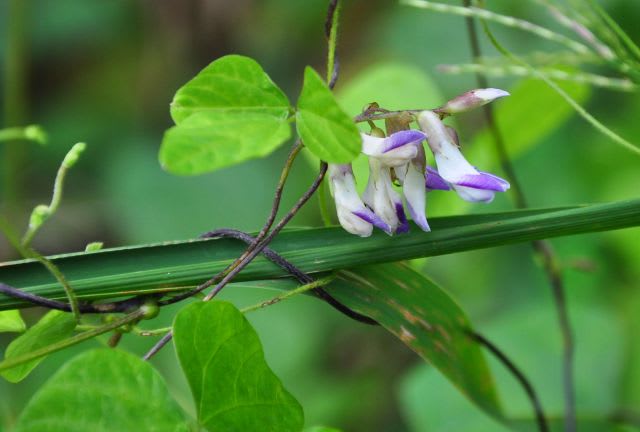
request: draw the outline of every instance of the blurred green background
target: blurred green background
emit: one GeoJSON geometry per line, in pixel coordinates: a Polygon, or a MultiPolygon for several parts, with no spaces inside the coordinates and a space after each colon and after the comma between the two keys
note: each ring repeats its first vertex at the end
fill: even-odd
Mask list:
{"type": "MultiPolygon", "coordinates": [[[[175,177],[162,171],[156,157],[164,130],[172,125],[167,107],[176,89],[215,58],[232,52],[254,57],[295,102],[305,64],[323,71],[325,48],[323,29],[326,0],[140,0],[136,1],[38,0],[0,0],[0,97],[4,104],[0,125],[40,123],[50,135],[47,147],[26,143],[4,145],[0,154],[0,207],[23,230],[33,205],[48,202],[57,166],[73,143],[84,140],[90,146],[69,176],[62,208],[38,235],[34,245],[44,253],[82,250],[89,241],[104,241],[106,247],[189,238],[216,227],[257,230],[268,214],[278,174],[287,151],[286,146],[267,158],[199,177],[175,177]],[[7,82],[12,58],[9,31],[24,33],[24,84],[7,82]],[[10,12],[10,6],[23,8],[24,22],[10,12]]],[[[422,431],[501,430],[466,401],[439,375],[388,333],[350,321],[311,297],[297,298],[248,316],[263,340],[268,362],[303,405],[308,425],[325,424],[351,431],[422,431]]],[[[606,416],[622,408],[640,411],[640,229],[553,240],[562,261],[577,345],[577,410],[586,416],[606,416]]],[[[454,295],[479,329],[500,345],[533,380],[549,415],[562,414],[560,343],[550,289],[527,244],[420,260],[414,263],[454,295]]],[[[394,100],[400,90],[393,86],[375,86],[375,69],[382,65],[420,76],[421,85],[406,104],[387,108],[428,108],[475,86],[474,76],[444,76],[436,65],[471,61],[463,19],[404,7],[385,0],[345,0],[339,48],[342,69],[337,91],[352,115],[370,101],[394,100]],[[373,93],[360,98],[362,77],[373,73],[373,93]]],[[[640,158],[614,145],[567,109],[560,122],[550,124],[530,142],[513,149],[514,163],[532,208],[637,198],[640,187],[640,158]]],[[[640,100],[636,94],[573,87],[573,91],[598,118],[636,144],[640,141],[640,100]]],[[[11,425],[30,396],[69,356],[106,341],[102,338],[52,356],[19,386],[0,381],[0,430],[11,425]]],[[[562,107],[564,102],[541,84],[525,83],[534,86],[506,104],[524,113],[519,122],[505,125],[506,140],[539,125],[534,114],[562,107]]],[[[481,137],[482,119],[478,112],[457,119],[464,147],[471,161],[500,175],[491,141],[481,137]]],[[[429,215],[508,210],[513,207],[508,193],[489,205],[464,205],[453,193],[429,196],[429,215]]],[[[184,408],[192,411],[190,396],[171,347],[154,360],[184,408]]],[[[517,418],[531,417],[530,408],[519,387],[493,362],[506,412],[517,418]]],[[[602,3],[636,41],[640,40],[640,1],[610,0],[602,3]]],[[[548,17],[530,1],[489,0],[489,8],[553,26],[548,17]]],[[[310,158],[299,158],[282,207],[287,209],[312,180],[316,165],[310,158]]],[[[514,51],[548,50],[551,46],[521,32],[496,27],[496,34],[514,51]]],[[[222,295],[242,306],[272,296],[272,292],[233,286],[222,295]]],[[[318,226],[321,222],[315,200],[294,219],[294,226],[318,226]]],[[[140,354],[147,350],[155,340],[126,335],[122,346],[140,354]]],[[[492,85],[510,90],[523,85],[515,79],[490,80],[492,85]]],[[[0,239],[0,262],[17,258],[4,239],[0,239]]],[[[152,325],[169,325],[176,310],[166,309],[152,325]]],[[[24,311],[28,322],[36,321],[42,310],[24,311]]],[[[0,341],[5,347],[11,336],[2,334],[0,341]]]]}

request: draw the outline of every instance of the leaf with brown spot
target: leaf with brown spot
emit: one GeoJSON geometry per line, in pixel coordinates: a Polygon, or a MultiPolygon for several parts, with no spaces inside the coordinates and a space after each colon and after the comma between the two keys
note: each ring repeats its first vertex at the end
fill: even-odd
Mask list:
{"type": "Polygon", "coordinates": [[[423,275],[401,262],[366,266],[339,272],[338,277],[327,289],[336,299],[351,308],[376,320],[410,348],[438,369],[464,394],[487,413],[497,418],[503,417],[500,409],[492,376],[479,346],[468,337],[467,332],[470,328],[470,323],[462,310],[445,291],[423,275]]]}

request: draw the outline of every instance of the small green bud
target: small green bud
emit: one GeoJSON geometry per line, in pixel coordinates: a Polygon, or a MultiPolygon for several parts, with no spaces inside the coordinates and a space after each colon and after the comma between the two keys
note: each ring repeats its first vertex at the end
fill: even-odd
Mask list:
{"type": "Polygon", "coordinates": [[[92,242],[86,245],[85,252],[92,252],[101,250],[103,248],[104,244],[103,242],[92,242]]]}
{"type": "Polygon", "coordinates": [[[47,135],[45,131],[38,125],[32,125],[25,127],[24,132],[25,138],[32,140],[38,143],[43,145],[47,143],[47,135]]]}
{"type": "Polygon", "coordinates": [[[143,319],[147,320],[155,318],[159,314],[160,308],[156,302],[151,300],[147,300],[140,308],[143,314],[143,319]]]}
{"type": "Polygon", "coordinates": [[[374,125],[371,130],[370,135],[371,136],[379,138],[385,138],[386,136],[385,132],[381,129],[377,127],[374,125]]]}
{"type": "Polygon", "coordinates": [[[86,144],[81,142],[74,145],[69,151],[62,162],[62,166],[67,169],[71,168],[75,164],[79,158],[81,154],[86,148],[86,144]]]}
{"type": "Polygon", "coordinates": [[[35,207],[32,212],[30,217],[29,224],[30,229],[36,229],[42,225],[51,215],[51,211],[49,207],[41,204],[35,207]]]}

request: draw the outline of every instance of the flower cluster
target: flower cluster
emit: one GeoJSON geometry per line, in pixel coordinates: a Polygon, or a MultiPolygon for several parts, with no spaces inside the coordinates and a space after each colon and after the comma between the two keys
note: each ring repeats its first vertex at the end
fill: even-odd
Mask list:
{"type": "Polygon", "coordinates": [[[409,228],[405,207],[414,223],[425,231],[430,231],[426,216],[426,193],[433,190],[454,190],[462,199],[472,202],[491,202],[496,192],[503,192],[509,189],[509,182],[489,173],[480,171],[470,164],[461,153],[457,133],[441,121],[443,117],[475,108],[509,94],[499,89],[480,89],[468,92],[455,98],[436,110],[419,112],[415,119],[421,130],[401,130],[386,137],[380,129],[375,128],[370,135],[362,133],[362,153],[369,157],[369,180],[362,198],[358,195],[354,175],[350,164],[341,165],[329,164],[328,173],[340,223],[344,229],[353,234],[365,237],[370,236],[375,226],[390,235],[407,232],[409,228]],[[425,140],[434,156],[437,169],[427,165],[424,145],[425,140]],[[402,187],[402,197],[393,187],[394,178],[402,187]]]}

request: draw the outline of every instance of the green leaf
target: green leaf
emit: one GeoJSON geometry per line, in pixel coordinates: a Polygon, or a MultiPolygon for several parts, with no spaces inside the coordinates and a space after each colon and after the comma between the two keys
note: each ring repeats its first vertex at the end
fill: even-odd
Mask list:
{"type": "Polygon", "coordinates": [[[275,374],[270,370],[264,358],[263,349],[255,331],[242,314],[231,303],[214,301],[194,303],[179,311],[174,323],[174,342],[180,363],[189,383],[197,407],[199,423],[210,431],[301,431],[304,422],[302,409],[298,402],[289,394],[275,374]]]}
{"type": "Polygon", "coordinates": [[[0,333],[5,332],[16,332],[20,333],[26,330],[26,326],[18,310],[9,310],[0,312],[0,333]]]}
{"type": "MultiPolygon", "coordinates": [[[[76,326],[76,321],[72,314],[62,312],[53,310],[49,312],[40,319],[36,324],[10,343],[5,352],[4,360],[21,356],[64,339],[72,334],[76,326]]],[[[42,357],[37,359],[3,371],[0,374],[7,380],[15,383],[20,381],[26,377],[46,357],[42,357]]]]}
{"type": "Polygon", "coordinates": [[[192,115],[178,126],[172,127],[165,133],[160,151],[160,162],[165,169],[175,174],[193,175],[211,171],[270,154],[290,137],[291,131],[285,118],[262,113],[251,113],[243,114],[222,112],[222,113],[201,112],[192,115]]]}
{"type": "Polygon", "coordinates": [[[296,114],[296,124],[298,133],[304,143],[315,156],[327,162],[334,163],[348,163],[355,159],[361,151],[361,138],[357,128],[352,120],[339,106],[333,94],[318,74],[312,68],[306,67],[303,88],[298,101],[298,110],[296,114]]]}
{"type": "Polygon", "coordinates": [[[365,266],[339,272],[338,277],[327,289],[338,301],[355,310],[376,320],[424,359],[430,362],[441,372],[461,391],[477,405],[496,418],[502,417],[492,376],[479,346],[465,333],[471,329],[467,316],[447,293],[422,274],[412,269],[404,262],[386,264],[365,266]]]}
{"type": "Polygon", "coordinates": [[[185,416],[171,397],[164,381],[158,372],[148,363],[131,354],[119,350],[109,349],[98,349],[83,353],[66,363],[35,395],[27,405],[18,421],[15,432],[126,431],[185,432],[190,430],[185,416]]]}
{"type": "Polygon", "coordinates": [[[194,113],[208,112],[215,115],[226,114],[264,114],[283,119],[287,118],[291,109],[288,99],[284,93],[278,88],[255,60],[247,57],[236,55],[228,55],[216,60],[210,64],[195,77],[178,90],[171,104],[171,115],[176,124],[180,124],[194,113]]]}
{"type": "MultiPolygon", "coordinates": [[[[432,232],[424,233],[413,225],[410,233],[391,237],[376,231],[370,238],[361,238],[347,233],[339,227],[294,230],[280,233],[270,246],[306,272],[313,273],[337,270],[363,265],[440,255],[525,242],[532,240],[634,227],[640,225],[640,199],[577,207],[504,212],[505,213],[430,218],[432,232]]],[[[155,292],[179,291],[207,279],[227,266],[245,250],[246,246],[233,239],[201,239],[103,250],[91,253],[83,252],[49,257],[65,275],[80,300],[92,300],[155,292]]],[[[44,268],[35,260],[23,260],[0,265],[0,279],[3,283],[54,299],[65,299],[64,291],[44,268]]],[[[233,280],[237,282],[287,277],[285,272],[264,259],[260,258],[255,260],[233,280]]],[[[27,306],[26,302],[0,295],[0,309],[13,309],[27,306]]]]}

